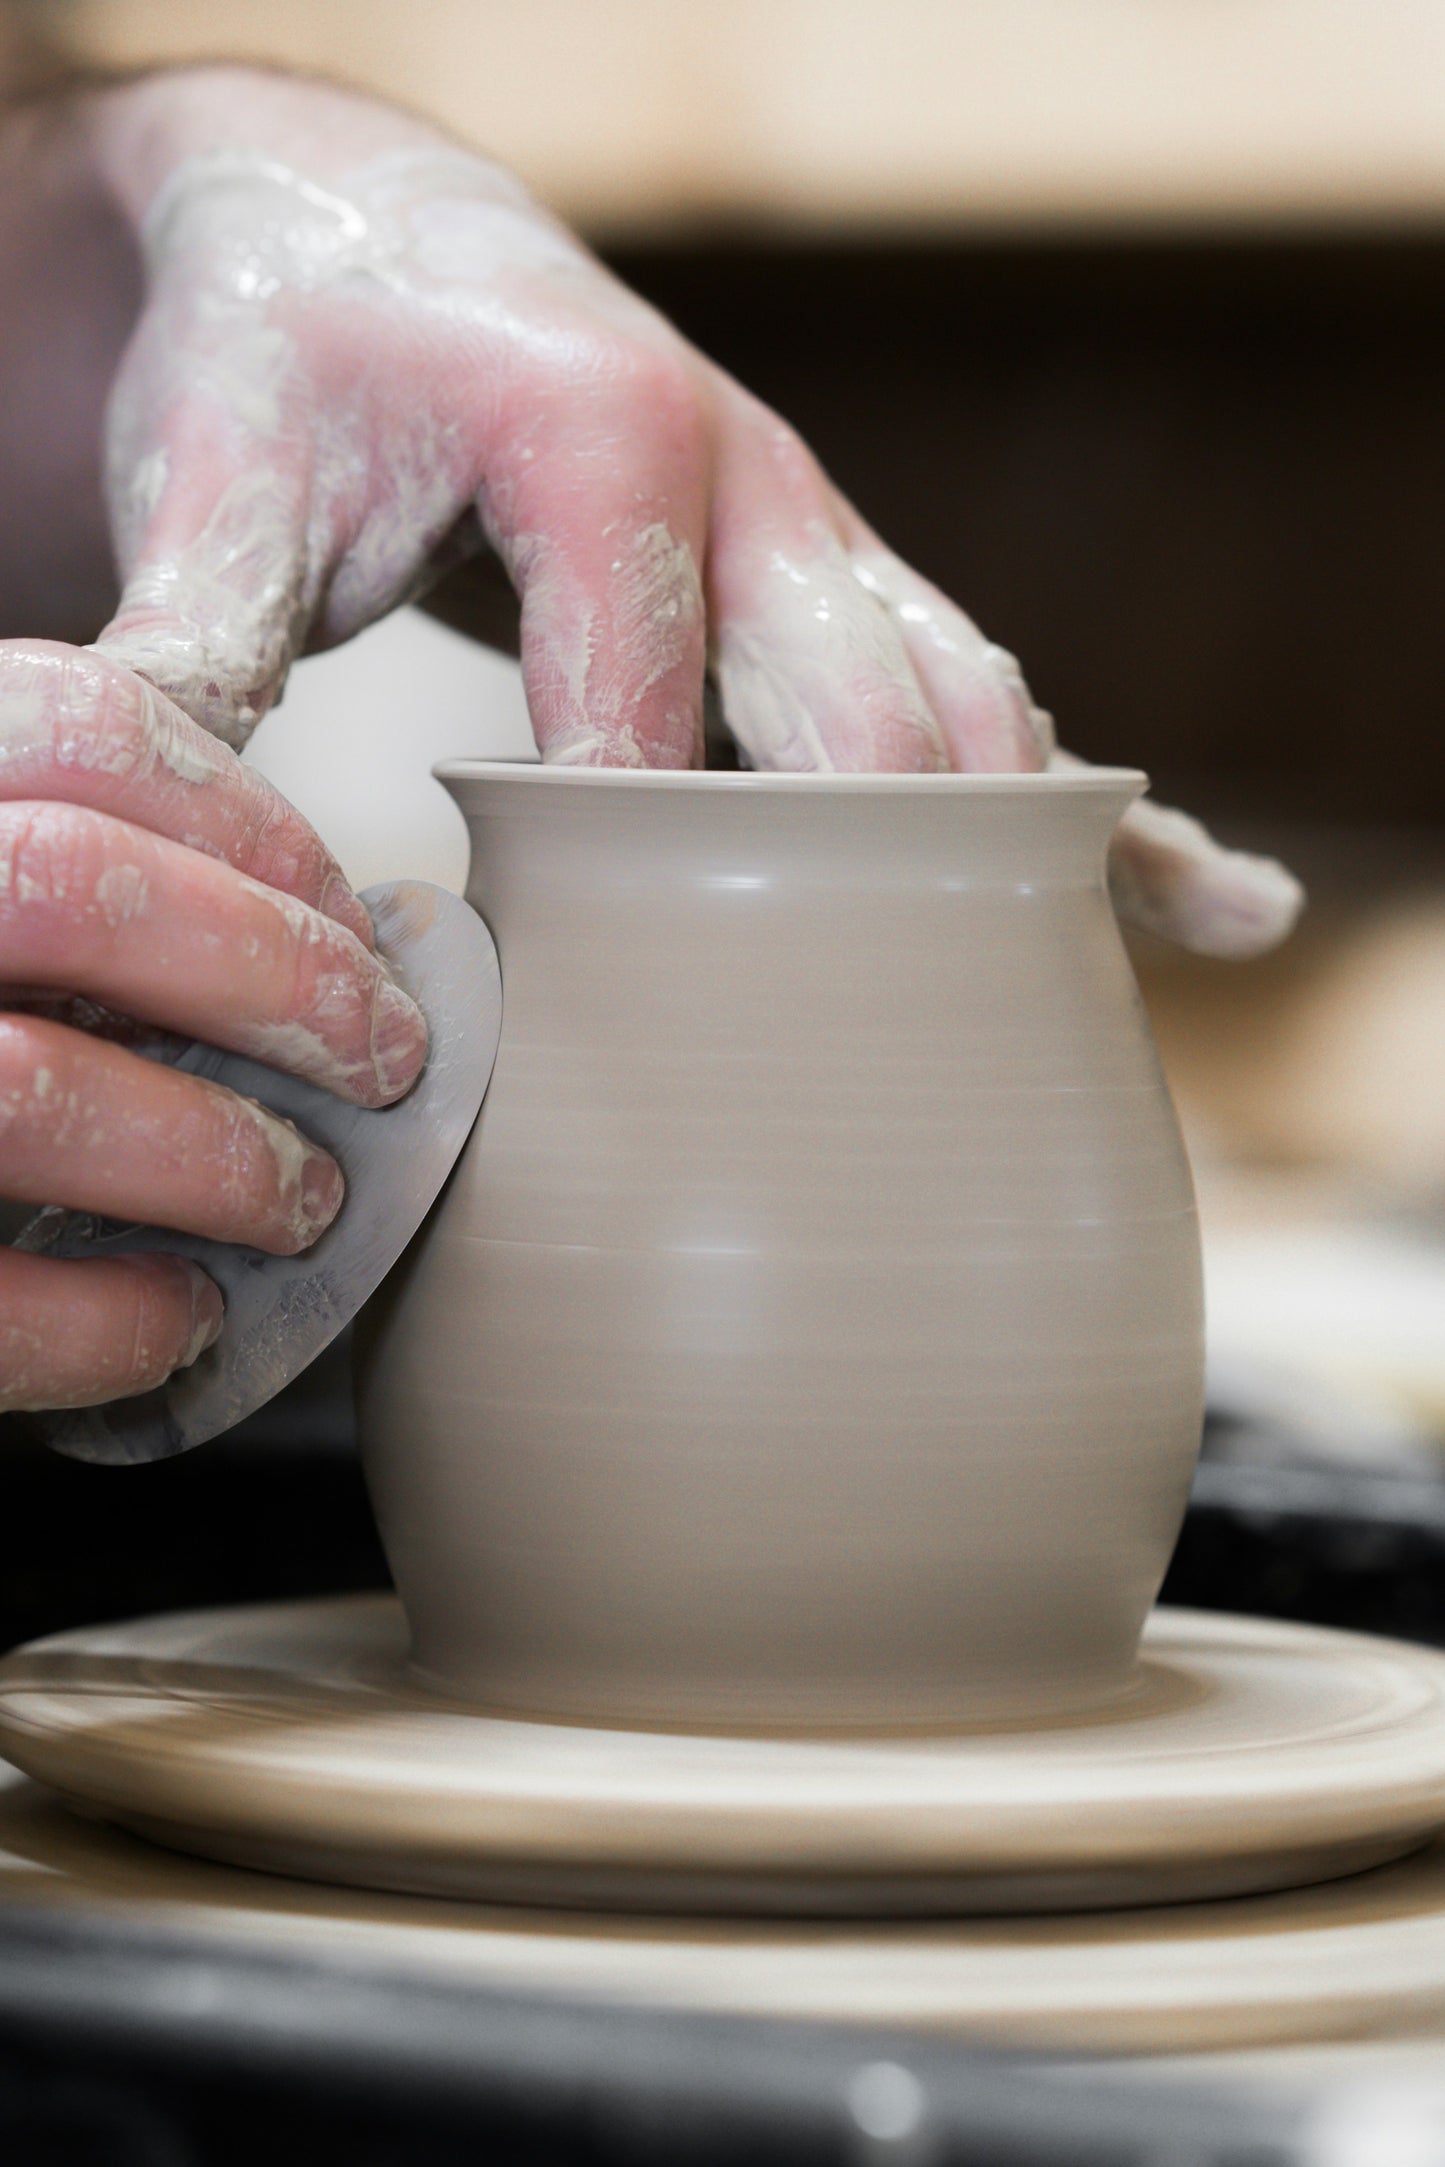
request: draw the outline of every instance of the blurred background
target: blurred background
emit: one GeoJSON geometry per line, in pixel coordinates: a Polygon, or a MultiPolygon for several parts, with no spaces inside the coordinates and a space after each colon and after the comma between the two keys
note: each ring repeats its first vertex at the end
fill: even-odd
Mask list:
{"type": "MultiPolygon", "coordinates": [[[[1416,1544],[1445,1534],[1445,401],[1445,7],[1437,0],[674,0],[15,0],[0,16],[12,66],[33,80],[209,56],[253,58],[340,78],[407,102],[507,162],[697,341],[790,417],[885,536],[1013,650],[1075,751],[1148,769],[1158,793],[1297,867],[1313,895],[1303,928],[1277,957],[1251,966],[1204,963],[1140,941],[1135,956],[1196,1159],[1208,1237],[1213,1421],[1198,1505],[1260,1541],[1252,1607],[1309,1606],[1319,1573],[1376,1562],[1378,1614],[1399,1624],[1402,1580],[1379,1518],[1416,1544]],[[1301,1549],[1300,1529],[1329,1527],[1335,1549],[1301,1549]]],[[[428,767],[445,754],[528,751],[531,740],[515,667],[416,610],[299,669],[251,754],[324,830],[359,883],[410,871],[462,885],[465,837],[428,767]]],[[[1171,1587],[1207,1595],[1220,1562],[1185,1548],[1171,1587]]],[[[1416,1626],[1436,1631],[1434,1576],[1415,1577],[1416,1626]]]]}

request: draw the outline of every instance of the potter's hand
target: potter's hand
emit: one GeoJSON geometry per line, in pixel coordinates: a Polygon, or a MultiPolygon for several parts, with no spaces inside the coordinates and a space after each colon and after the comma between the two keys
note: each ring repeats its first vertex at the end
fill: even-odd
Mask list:
{"type": "MultiPolygon", "coordinates": [[[[496,168],[398,114],[322,86],[215,69],[106,92],[96,104],[102,167],[143,244],[148,295],[113,398],[109,474],[125,595],[100,647],[164,688],[193,718],[238,745],[277,695],[296,651],[341,640],[425,586],[441,565],[489,540],[521,597],[520,658],[542,755],[552,762],[684,766],[701,759],[704,662],[711,661],[728,723],[755,765],[804,769],[1037,769],[1052,756],[1052,735],[1011,658],[870,534],[787,426],[689,346],[496,168]]],[[[1299,893],[1281,869],[1220,851],[1199,829],[1147,806],[1130,813],[1118,852],[1121,898],[1133,917],[1203,948],[1244,954],[1286,931],[1299,893]]]]}
{"type": "MultiPolygon", "coordinates": [[[[339,1209],[343,1178],[334,1161],[285,1122],[218,1085],[177,1073],[79,1022],[112,1013],[254,1056],[372,1107],[401,1096],[424,1060],[425,1025],[374,955],[368,915],[307,823],[264,781],[148,685],[111,661],[47,642],[3,642],[0,661],[0,1196],[130,1218],[289,1255],[308,1247],[339,1209]]],[[[0,1408],[80,1405],[147,1390],[214,1340],[221,1321],[221,1295],[199,1267],[167,1255],[66,1262],[0,1248],[0,1408]]]]}

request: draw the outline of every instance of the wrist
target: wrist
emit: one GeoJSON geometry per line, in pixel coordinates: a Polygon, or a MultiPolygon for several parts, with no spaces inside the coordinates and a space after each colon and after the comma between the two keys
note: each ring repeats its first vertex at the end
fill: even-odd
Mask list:
{"type": "MultiPolygon", "coordinates": [[[[409,153],[466,156],[466,152],[434,127],[405,112],[333,84],[242,65],[211,65],[162,71],[91,93],[87,101],[86,125],[97,170],[131,226],[140,231],[156,198],[173,188],[185,169],[232,159],[267,161],[323,188],[345,191],[346,182],[378,159],[409,153]]],[[[498,186],[517,187],[497,168],[498,186]]]]}

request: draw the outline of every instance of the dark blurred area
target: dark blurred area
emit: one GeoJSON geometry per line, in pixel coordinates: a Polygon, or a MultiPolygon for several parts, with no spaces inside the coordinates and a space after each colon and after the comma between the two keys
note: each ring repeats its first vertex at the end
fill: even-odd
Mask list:
{"type": "Polygon", "coordinates": [[[612,254],[616,269],[798,428],[883,537],[1023,658],[1034,694],[1056,714],[1064,741],[1089,759],[1145,766],[1161,797],[1254,820],[1445,823],[1445,747],[1440,694],[1445,551],[1445,243],[1438,242],[1198,240],[1175,243],[648,250],[612,254]]]}

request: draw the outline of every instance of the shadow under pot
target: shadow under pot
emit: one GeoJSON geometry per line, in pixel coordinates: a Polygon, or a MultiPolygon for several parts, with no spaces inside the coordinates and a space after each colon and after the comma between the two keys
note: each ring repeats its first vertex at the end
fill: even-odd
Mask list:
{"type": "Polygon", "coordinates": [[[372,1308],[360,1374],[359,1417],[368,1479],[424,1681],[492,1708],[603,1723],[860,1728],[1024,1721],[1098,1705],[1123,1692],[1185,1507],[1203,1407],[1201,1273],[1192,1186],[1177,1124],[1104,884],[1107,843],[1143,778],[1105,769],[1049,776],[804,776],[592,771],[459,762],[439,770],[471,829],[470,898],[497,940],[505,992],[501,1046],[481,1117],[442,1200],[372,1308]]]}

